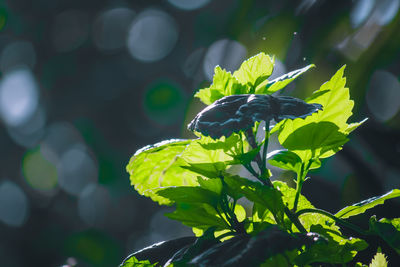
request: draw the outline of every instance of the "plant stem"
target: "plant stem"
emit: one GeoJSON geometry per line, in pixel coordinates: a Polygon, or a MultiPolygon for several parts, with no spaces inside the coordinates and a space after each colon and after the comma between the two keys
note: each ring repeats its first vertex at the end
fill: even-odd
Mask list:
{"type": "Polygon", "coordinates": [[[298,215],[289,210],[285,205],[284,211],[287,216],[298,229],[301,233],[307,233],[307,231],[301,223],[298,218],[298,215]]]}
{"type": "Polygon", "coordinates": [[[269,140],[270,134],[269,129],[269,125],[270,121],[267,122],[269,123],[265,122],[265,136],[263,148],[262,162],[262,166],[261,173],[266,173],[266,164],[267,152],[269,140]]]}
{"type": "Polygon", "coordinates": [[[318,213],[326,216],[332,219],[336,222],[358,233],[362,235],[370,235],[370,233],[369,232],[362,229],[357,226],[342,219],[338,218],[332,214],[324,210],[314,208],[307,208],[309,209],[304,209],[297,212],[296,215],[298,217],[306,213],[318,213]]]}
{"type": "Polygon", "coordinates": [[[296,192],[295,197],[293,208],[293,212],[296,212],[299,199],[302,187],[304,181],[303,177],[304,167],[304,163],[302,163],[300,172],[298,173],[297,174],[296,192]]]}

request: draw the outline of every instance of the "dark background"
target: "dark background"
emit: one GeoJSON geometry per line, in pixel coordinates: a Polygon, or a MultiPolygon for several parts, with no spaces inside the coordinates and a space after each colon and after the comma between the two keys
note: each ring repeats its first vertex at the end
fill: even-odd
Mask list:
{"type": "MultiPolygon", "coordinates": [[[[321,0],[239,1],[186,0],[148,1],[7,0],[0,2],[0,257],[2,266],[59,266],[63,264],[82,266],[115,266],[132,251],[162,240],[191,234],[190,230],[162,216],[168,210],[137,194],[131,186],[125,168],[131,155],[140,147],[166,139],[191,137],[185,126],[203,106],[191,98],[195,91],[209,84],[214,66],[218,64],[233,72],[244,59],[261,52],[277,56],[274,77],[314,62],[317,68],[308,72],[285,92],[304,98],[332,76],[339,67],[346,64],[347,85],[356,104],[351,122],[369,117],[368,121],[351,136],[351,140],[335,157],[325,160],[321,169],[311,175],[312,181],[304,185],[304,192],[316,206],[335,212],[343,206],[400,187],[400,123],[398,111],[400,107],[400,0],[325,1],[321,0]]],[[[368,215],[400,217],[399,201],[387,201],[387,206],[374,209],[368,215]]]]}

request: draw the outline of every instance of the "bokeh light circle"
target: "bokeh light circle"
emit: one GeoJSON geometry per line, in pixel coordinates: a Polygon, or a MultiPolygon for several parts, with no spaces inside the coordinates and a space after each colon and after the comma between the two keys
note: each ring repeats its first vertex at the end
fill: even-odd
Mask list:
{"type": "Polygon", "coordinates": [[[9,44],[5,47],[1,53],[0,58],[0,70],[3,72],[19,67],[23,67],[24,66],[28,67],[32,69],[36,62],[36,53],[34,48],[31,42],[23,41],[17,41],[9,44]]]}
{"type": "Polygon", "coordinates": [[[360,26],[368,17],[373,9],[373,8],[375,4],[375,0],[360,0],[356,1],[350,14],[350,20],[353,27],[356,28],[360,26]]]}
{"type": "Polygon", "coordinates": [[[66,10],[56,16],[53,26],[53,45],[55,50],[59,52],[66,52],[74,50],[82,45],[86,40],[88,36],[89,30],[89,21],[88,17],[86,13],[80,10],[66,10]]]}
{"type": "Polygon", "coordinates": [[[232,72],[237,69],[245,58],[247,53],[247,49],[241,44],[239,42],[227,39],[223,39],[215,42],[209,47],[204,58],[203,66],[203,70],[205,75],[208,80],[212,81],[213,76],[214,72],[214,68],[218,65],[227,70],[232,72]]]}
{"type": "Polygon", "coordinates": [[[71,147],[63,153],[57,165],[57,168],[59,180],[59,184],[62,189],[68,193],[72,195],[78,195],[82,192],[86,185],[92,183],[96,183],[98,179],[98,172],[97,165],[89,154],[86,147],[82,144],[78,144],[71,147]]]}
{"type": "Polygon", "coordinates": [[[376,119],[383,122],[388,120],[392,118],[399,111],[400,107],[400,84],[398,80],[394,75],[389,72],[381,70],[377,70],[372,76],[370,84],[366,96],[366,101],[369,109],[376,119]]]}
{"type": "Polygon", "coordinates": [[[24,176],[29,185],[33,188],[40,191],[47,191],[51,190],[55,188],[57,184],[57,171],[56,166],[45,159],[41,153],[39,148],[37,148],[27,152],[24,156],[22,164],[24,176]]]}
{"type": "Polygon", "coordinates": [[[178,8],[184,10],[194,10],[200,8],[204,6],[210,2],[210,0],[168,0],[169,3],[178,8]]]}
{"type": "Polygon", "coordinates": [[[29,202],[27,197],[23,190],[16,184],[10,181],[5,181],[0,184],[0,221],[10,226],[18,227],[23,225],[28,217],[29,209],[29,202]]]}
{"type": "Polygon", "coordinates": [[[39,97],[37,85],[34,77],[28,68],[19,68],[6,73],[0,84],[0,115],[7,125],[12,126],[18,126],[26,122],[31,117],[38,107],[39,97]]]}
{"type": "Polygon", "coordinates": [[[110,203],[110,197],[109,193],[106,188],[101,186],[94,183],[90,183],[84,188],[79,197],[78,204],[78,208],[79,214],[82,220],[87,224],[93,226],[100,226],[104,224],[110,203]]]}
{"type": "Polygon", "coordinates": [[[134,20],[128,33],[127,46],[129,52],[134,58],[144,62],[154,62],[163,58],[169,54],[175,45],[178,39],[178,28],[174,19],[164,11],[153,9],[148,9],[139,14],[134,20]]]}
{"type": "Polygon", "coordinates": [[[94,23],[93,28],[93,36],[94,42],[98,49],[106,51],[115,50],[124,47],[129,27],[135,14],[135,13],[132,9],[121,7],[120,7],[107,10],[98,16],[94,23]]]}
{"type": "Polygon", "coordinates": [[[185,97],[184,93],[180,86],[175,83],[168,80],[159,80],[149,86],[146,90],[144,97],[144,106],[145,114],[149,116],[149,118],[161,125],[166,125],[177,122],[181,118],[183,118],[184,110],[186,104],[185,97]]]}

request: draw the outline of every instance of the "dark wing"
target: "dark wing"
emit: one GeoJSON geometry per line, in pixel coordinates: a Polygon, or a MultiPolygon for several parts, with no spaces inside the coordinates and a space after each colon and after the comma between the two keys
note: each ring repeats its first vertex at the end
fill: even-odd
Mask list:
{"type": "Polygon", "coordinates": [[[293,119],[299,117],[303,118],[322,108],[319,104],[308,104],[299,99],[288,97],[275,97],[268,95],[243,94],[241,95],[234,95],[223,97],[204,109],[192,120],[188,126],[190,130],[199,132],[206,136],[209,136],[215,139],[224,136],[228,137],[234,132],[238,132],[242,130],[246,130],[252,127],[256,121],[269,121],[273,119],[278,121],[286,118],[293,119]]]}

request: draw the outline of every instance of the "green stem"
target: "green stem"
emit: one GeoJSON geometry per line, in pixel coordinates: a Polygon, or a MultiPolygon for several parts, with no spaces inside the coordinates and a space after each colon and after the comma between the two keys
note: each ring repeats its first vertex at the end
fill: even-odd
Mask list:
{"type": "Polygon", "coordinates": [[[298,217],[306,213],[318,213],[326,216],[332,219],[339,224],[340,224],[362,235],[370,235],[370,233],[369,232],[362,229],[357,226],[342,219],[338,218],[332,214],[324,210],[314,208],[310,208],[306,209],[303,209],[297,212],[296,215],[298,217]]]}
{"type": "Polygon", "coordinates": [[[232,227],[228,222],[222,215],[218,208],[214,208],[217,213],[226,225],[228,228],[232,228],[232,227]]]}
{"type": "Polygon", "coordinates": [[[265,122],[265,136],[263,148],[262,163],[262,167],[261,171],[262,175],[265,173],[267,173],[266,166],[267,151],[268,147],[269,139],[270,135],[269,128],[269,122],[270,124],[269,120],[267,124],[267,122],[265,122]]]}
{"type": "Polygon", "coordinates": [[[298,229],[301,233],[307,233],[307,231],[301,223],[298,218],[298,215],[289,210],[285,205],[284,211],[287,216],[298,229]]]}
{"type": "Polygon", "coordinates": [[[295,197],[293,208],[293,211],[296,212],[299,199],[302,188],[303,182],[304,182],[303,175],[304,164],[302,163],[300,172],[298,173],[297,174],[296,192],[295,197]]]}

